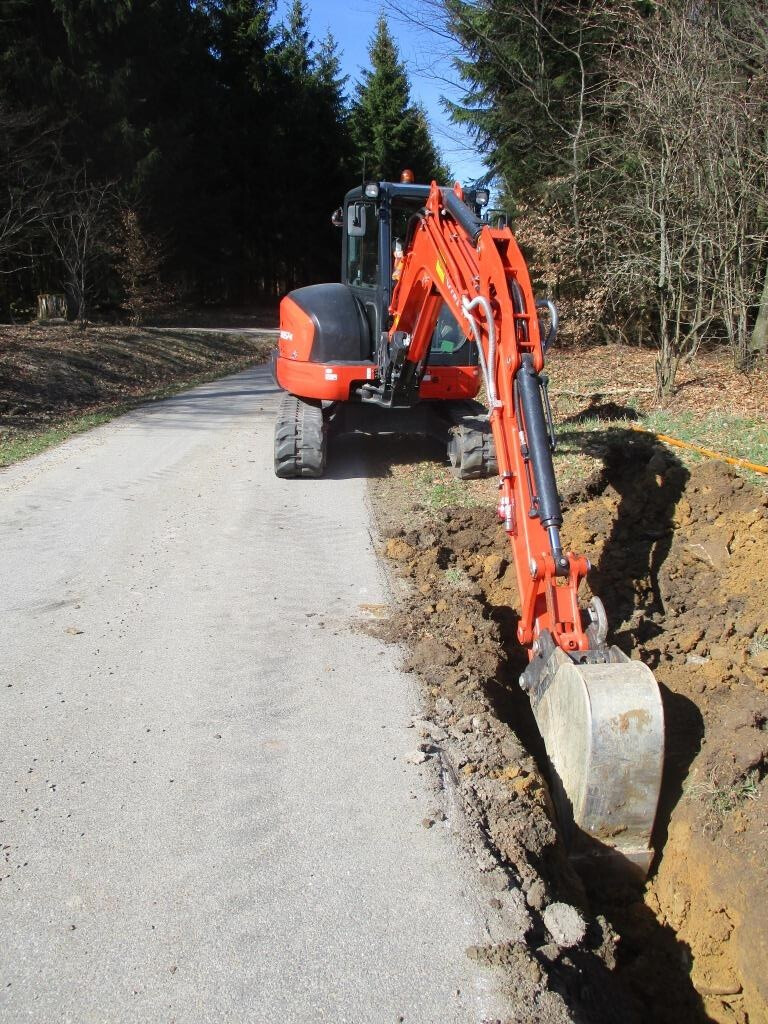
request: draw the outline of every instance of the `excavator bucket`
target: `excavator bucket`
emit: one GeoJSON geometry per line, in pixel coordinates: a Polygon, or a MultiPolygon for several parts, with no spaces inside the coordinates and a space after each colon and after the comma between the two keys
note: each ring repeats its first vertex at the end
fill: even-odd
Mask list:
{"type": "Polygon", "coordinates": [[[664,719],[659,687],[650,669],[641,662],[629,660],[619,649],[611,647],[607,663],[575,663],[559,649],[553,652],[539,681],[529,694],[551,767],[553,796],[569,850],[574,860],[608,857],[644,876],[654,855],[650,843],[661,785],[664,744],[664,719]]]}

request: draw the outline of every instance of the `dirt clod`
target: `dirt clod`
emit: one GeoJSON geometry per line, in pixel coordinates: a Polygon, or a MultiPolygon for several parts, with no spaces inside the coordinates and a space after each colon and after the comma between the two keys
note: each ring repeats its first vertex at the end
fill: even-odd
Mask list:
{"type": "Polygon", "coordinates": [[[584,938],[587,926],[584,919],[577,909],[565,903],[556,902],[550,904],[544,911],[542,916],[544,924],[556,945],[560,947],[570,947],[577,946],[584,938]]]}
{"type": "Polygon", "coordinates": [[[425,763],[428,759],[428,754],[421,750],[414,750],[405,755],[405,761],[410,764],[415,765],[419,765],[425,763]]]}

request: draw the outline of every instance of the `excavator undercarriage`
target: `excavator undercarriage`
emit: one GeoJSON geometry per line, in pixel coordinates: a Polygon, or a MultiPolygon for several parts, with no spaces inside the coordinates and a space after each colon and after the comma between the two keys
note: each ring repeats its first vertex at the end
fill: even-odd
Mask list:
{"type": "Polygon", "coordinates": [[[376,435],[416,435],[430,438],[444,446],[454,474],[460,479],[476,479],[495,475],[497,471],[493,437],[485,408],[475,400],[421,402],[411,408],[386,410],[357,403],[327,403],[286,394],[281,403],[275,433],[275,474],[280,477],[320,477],[324,474],[329,444],[336,437],[347,434],[376,435]]]}
{"type": "Polygon", "coordinates": [[[552,458],[556,442],[543,365],[545,354],[558,329],[553,303],[535,301],[525,261],[510,230],[483,223],[460,188],[370,182],[348,194],[337,221],[345,226],[342,283],[297,289],[281,303],[281,338],[275,368],[276,380],[286,390],[275,433],[275,471],[279,477],[318,477],[324,473],[329,437],[344,432],[422,433],[442,440],[454,471],[462,478],[493,476],[498,479],[498,514],[513,548],[520,603],[518,639],[530,657],[519,683],[527,693],[547,751],[550,783],[562,831],[572,856],[594,863],[604,857],[645,874],[652,858],[651,838],[660,788],[664,745],[664,720],[659,688],[650,669],[608,643],[608,617],[598,597],[584,608],[579,599],[580,584],[591,568],[586,558],[564,548],[561,536],[563,518],[552,458]],[[476,400],[482,386],[488,409],[476,400]]]}

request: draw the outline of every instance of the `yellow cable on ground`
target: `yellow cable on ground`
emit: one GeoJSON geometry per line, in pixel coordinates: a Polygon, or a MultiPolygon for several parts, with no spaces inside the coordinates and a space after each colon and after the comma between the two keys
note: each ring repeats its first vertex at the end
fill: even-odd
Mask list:
{"type": "Polygon", "coordinates": [[[768,467],[756,464],[744,459],[727,456],[715,451],[679,439],[664,435],[635,424],[629,425],[633,431],[649,434],[670,445],[690,450],[707,457],[726,462],[726,463],[766,475],[768,475],[768,467]]]}

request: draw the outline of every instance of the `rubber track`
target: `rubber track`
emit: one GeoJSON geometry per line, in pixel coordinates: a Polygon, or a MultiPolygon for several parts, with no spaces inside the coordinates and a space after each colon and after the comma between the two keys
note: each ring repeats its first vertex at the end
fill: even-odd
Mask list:
{"type": "Polygon", "coordinates": [[[310,477],[319,478],[324,474],[326,459],[326,433],[321,403],[317,400],[303,399],[287,393],[281,402],[275,427],[274,452],[275,475],[282,478],[310,477]]]}
{"type": "Polygon", "coordinates": [[[494,442],[490,426],[487,421],[475,415],[467,415],[460,422],[451,428],[448,445],[448,455],[456,475],[461,479],[477,479],[493,476],[498,473],[494,442]]]}

